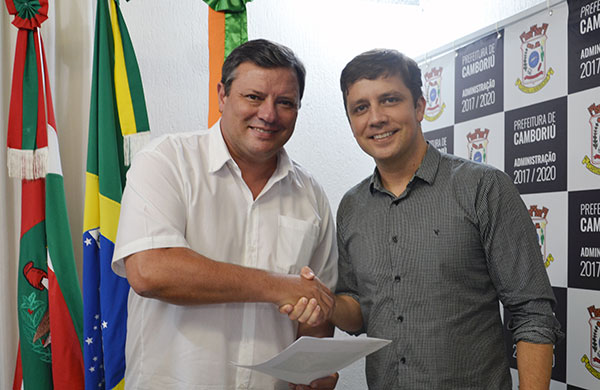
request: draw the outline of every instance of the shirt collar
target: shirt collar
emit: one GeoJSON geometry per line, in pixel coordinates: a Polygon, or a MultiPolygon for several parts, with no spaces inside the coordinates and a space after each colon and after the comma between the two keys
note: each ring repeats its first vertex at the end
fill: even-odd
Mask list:
{"type": "MultiPolygon", "coordinates": [[[[438,170],[441,158],[441,152],[427,142],[428,145],[425,157],[411,180],[412,183],[416,177],[430,184],[433,184],[438,170]]],[[[369,187],[372,194],[375,191],[385,192],[386,191],[382,184],[380,175],[376,167],[371,177],[369,187]]]]}
{"type": "Polygon", "coordinates": [[[290,179],[300,187],[302,186],[298,175],[297,168],[283,147],[278,154],[278,165],[276,170],[272,176],[272,180],[276,181],[280,180],[290,175],[290,179]]]}
{"type": "Polygon", "coordinates": [[[428,146],[426,154],[420,166],[415,175],[429,184],[433,184],[438,170],[441,158],[441,152],[436,148],[427,142],[428,146]]]}
{"type": "MultiPolygon", "coordinates": [[[[209,173],[214,173],[220,170],[229,162],[237,167],[237,165],[231,156],[223,137],[220,126],[220,119],[208,130],[209,143],[209,173]]],[[[301,186],[296,167],[283,147],[278,154],[278,162],[277,167],[272,176],[272,180],[278,181],[289,175],[294,182],[299,186],[301,186]]]]}
{"type": "Polygon", "coordinates": [[[214,173],[218,171],[229,161],[233,161],[222,135],[220,127],[220,119],[208,130],[209,158],[209,173],[214,173]]]}

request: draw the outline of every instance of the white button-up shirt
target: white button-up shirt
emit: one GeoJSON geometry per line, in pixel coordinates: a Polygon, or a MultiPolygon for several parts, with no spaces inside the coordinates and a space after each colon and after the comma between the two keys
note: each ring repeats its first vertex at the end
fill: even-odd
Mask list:
{"type": "MultiPolygon", "coordinates": [[[[123,259],[129,255],[147,249],[171,247],[186,247],[214,260],[283,273],[298,274],[303,265],[309,265],[324,284],[333,289],[337,278],[337,253],[333,220],[327,199],[322,188],[282,150],[279,154],[277,168],[258,197],[254,199],[229,153],[217,122],[210,131],[166,136],[158,139],[137,155],[127,176],[112,267],[117,274],[126,277],[123,259]]],[[[253,364],[265,361],[288,346],[296,338],[297,324],[279,312],[275,305],[267,303],[234,303],[191,306],[181,306],[139,296],[131,289],[128,304],[125,389],[195,390],[206,389],[285,389],[287,385],[264,374],[234,366],[231,362],[253,364]]]]}

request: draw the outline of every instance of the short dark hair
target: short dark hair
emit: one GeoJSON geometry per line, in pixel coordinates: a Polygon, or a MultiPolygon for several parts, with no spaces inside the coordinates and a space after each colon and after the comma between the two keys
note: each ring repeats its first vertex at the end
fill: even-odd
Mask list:
{"type": "Polygon", "coordinates": [[[362,79],[373,80],[383,77],[400,76],[404,83],[411,92],[415,106],[416,107],[418,99],[423,96],[421,87],[422,87],[421,71],[418,65],[414,60],[395,50],[391,49],[374,49],[363,53],[355,57],[346,65],[341,74],[340,81],[340,85],[343,96],[344,106],[346,110],[348,90],[353,84],[362,79]]]}
{"type": "Polygon", "coordinates": [[[292,50],[285,46],[265,39],[257,39],[246,42],[234,49],[225,60],[222,67],[222,75],[221,82],[224,86],[225,95],[229,95],[230,88],[232,83],[235,78],[235,72],[238,66],[246,62],[250,62],[262,68],[286,68],[293,69],[296,73],[299,89],[299,98],[302,99],[305,83],[305,69],[302,63],[292,50]]]}

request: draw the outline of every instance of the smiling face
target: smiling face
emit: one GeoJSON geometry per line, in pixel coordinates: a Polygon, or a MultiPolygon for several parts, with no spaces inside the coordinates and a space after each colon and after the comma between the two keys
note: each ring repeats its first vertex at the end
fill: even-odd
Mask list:
{"type": "Polygon", "coordinates": [[[232,157],[238,164],[269,164],[276,165],[278,152],[290,138],[293,132],[298,112],[300,102],[298,81],[295,71],[289,68],[262,68],[250,62],[244,62],[237,67],[228,95],[225,94],[225,89],[222,83],[218,84],[219,107],[222,114],[221,121],[221,130],[225,141],[232,157]]]}
{"type": "Polygon", "coordinates": [[[358,80],[348,88],[346,109],[353,133],[360,147],[368,154],[374,158],[378,167],[399,168],[406,167],[410,165],[419,165],[425,153],[427,145],[421,131],[420,123],[423,118],[425,103],[424,97],[420,97],[415,104],[412,94],[403,81],[399,76],[387,76],[371,80],[363,78],[358,80]]]}

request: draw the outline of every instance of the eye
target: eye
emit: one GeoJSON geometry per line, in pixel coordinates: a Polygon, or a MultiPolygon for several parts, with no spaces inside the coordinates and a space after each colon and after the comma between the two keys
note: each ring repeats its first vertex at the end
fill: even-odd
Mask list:
{"type": "Polygon", "coordinates": [[[361,104],[356,106],[352,109],[352,113],[357,114],[359,114],[365,111],[369,107],[365,104],[361,104]]]}
{"type": "Polygon", "coordinates": [[[383,103],[386,104],[392,104],[396,103],[400,101],[400,99],[394,96],[388,96],[383,99],[383,103]]]}
{"type": "Polygon", "coordinates": [[[296,108],[297,106],[295,101],[289,100],[283,100],[279,101],[279,104],[287,108],[296,108]]]}
{"type": "Polygon", "coordinates": [[[257,100],[260,98],[256,95],[252,94],[247,94],[245,97],[250,100],[257,100]]]}

